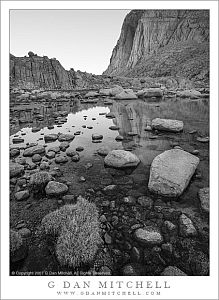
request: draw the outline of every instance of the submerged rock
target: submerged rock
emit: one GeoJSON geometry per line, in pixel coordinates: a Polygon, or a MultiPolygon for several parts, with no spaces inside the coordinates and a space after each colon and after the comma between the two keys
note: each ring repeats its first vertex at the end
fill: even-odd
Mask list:
{"type": "Polygon", "coordinates": [[[179,132],[183,130],[183,122],[178,120],[167,119],[163,119],[157,118],[152,120],[151,127],[156,130],[166,131],[175,132],[179,132]]]}
{"type": "Polygon", "coordinates": [[[64,194],[68,191],[68,186],[62,183],[61,183],[54,181],[50,181],[47,185],[45,189],[46,194],[50,196],[58,196],[64,194]]]}
{"type": "Polygon", "coordinates": [[[106,165],[117,168],[129,167],[133,167],[138,165],[140,163],[140,159],[134,154],[124,150],[113,150],[109,152],[109,154],[105,157],[104,161],[106,165]]]}
{"type": "Polygon", "coordinates": [[[173,150],[168,150],[155,157],[151,165],[150,172],[150,176],[148,186],[149,190],[164,196],[175,197],[180,196],[189,184],[190,180],[196,169],[199,163],[199,158],[187,152],[177,149],[171,149],[173,150]]]}
{"type": "Polygon", "coordinates": [[[206,212],[209,212],[209,187],[204,188],[200,189],[198,193],[201,205],[202,210],[206,212]]]}

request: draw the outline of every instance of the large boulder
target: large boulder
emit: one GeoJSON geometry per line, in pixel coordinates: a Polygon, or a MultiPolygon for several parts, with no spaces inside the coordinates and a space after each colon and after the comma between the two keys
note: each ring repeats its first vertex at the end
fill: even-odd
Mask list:
{"type": "Polygon", "coordinates": [[[68,190],[68,186],[62,183],[61,183],[54,181],[49,181],[45,189],[46,194],[50,196],[57,196],[65,194],[68,190]]]}
{"type": "Polygon", "coordinates": [[[24,166],[17,163],[10,163],[10,178],[15,177],[21,175],[24,171],[24,166]]]}
{"type": "Polygon", "coordinates": [[[38,145],[36,146],[30,147],[24,150],[23,156],[29,157],[27,156],[33,156],[35,154],[41,154],[45,153],[45,147],[42,146],[42,145],[38,145]]]}
{"type": "Polygon", "coordinates": [[[159,88],[144,88],[146,89],[140,90],[137,94],[137,95],[139,98],[143,98],[158,97],[163,97],[163,91],[159,88]]]}
{"type": "Polygon", "coordinates": [[[117,168],[129,167],[133,167],[138,165],[140,163],[140,159],[134,154],[128,151],[122,150],[113,150],[108,153],[109,154],[105,157],[104,161],[106,165],[117,168]]]}
{"type": "Polygon", "coordinates": [[[116,99],[121,100],[126,100],[137,99],[137,97],[132,90],[125,90],[115,96],[116,99]]]}
{"type": "Polygon", "coordinates": [[[201,93],[199,91],[195,90],[186,90],[182,91],[178,91],[176,95],[177,95],[177,97],[183,98],[187,98],[196,99],[201,97],[201,93]]]}
{"type": "Polygon", "coordinates": [[[163,131],[178,132],[182,131],[183,129],[183,122],[178,120],[166,119],[165,119],[156,118],[152,120],[151,127],[154,129],[163,131]]]}
{"type": "Polygon", "coordinates": [[[179,149],[171,149],[173,150],[168,150],[155,157],[151,165],[150,172],[150,176],[148,186],[149,190],[156,193],[164,196],[175,197],[180,196],[189,184],[190,180],[194,173],[199,163],[199,158],[189,153],[179,149]]]}

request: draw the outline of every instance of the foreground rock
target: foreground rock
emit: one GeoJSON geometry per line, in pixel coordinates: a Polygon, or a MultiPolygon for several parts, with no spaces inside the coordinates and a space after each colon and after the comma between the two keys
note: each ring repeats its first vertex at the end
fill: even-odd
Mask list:
{"type": "Polygon", "coordinates": [[[28,190],[23,190],[25,191],[20,191],[15,193],[15,199],[18,201],[27,200],[25,199],[29,198],[30,195],[28,190]]]}
{"type": "Polygon", "coordinates": [[[206,212],[209,212],[209,187],[204,188],[200,189],[198,193],[201,205],[202,210],[206,212]]]}
{"type": "Polygon", "coordinates": [[[157,118],[152,120],[151,127],[156,130],[166,131],[175,132],[179,132],[183,130],[183,122],[178,120],[167,119],[163,119],[157,118]]]}
{"type": "Polygon", "coordinates": [[[134,234],[135,237],[137,241],[138,241],[145,244],[152,245],[160,244],[163,242],[163,238],[158,228],[154,226],[145,226],[147,227],[137,229],[134,234]]]}
{"type": "Polygon", "coordinates": [[[180,230],[180,234],[185,237],[194,236],[198,235],[197,234],[196,228],[194,226],[192,221],[184,214],[182,214],[179,219],[180,230]]]}
{"type": "Polygon", "coordinates": [[[23,156],[29,157],[27,156],[33,156],[35,154],[41,154],[45,153],[45,148],[41,145],[36,145],[38,146],[34,146],[26,149],[25,150],[23,154],[23,156]]]}
{"type": "Polygon", "coordinates": [[[189,153],[179,149],[172,149],[164,152],[159,155],[153,160],[150,171],[150,176],[148,186],[149,190],[164,196],[175,197],[180,196],[189,184],[190,180],[194,173],[199,163],[199,158],[189,153]]]}
{"type": "Polygon", "coordinates": [[[178,268],[174,266],[168,266],[170,267],[166,267],[162,273],[159,275],[164,276],[187,276],[187,274],[182,271],[178,268]]]}
{"type": "Polygon", "coordinates": [[[10,178],[15,177],[21,175],[24,171],[24,166],[21,165],[17,163],[10,163],[10,178]]]}
{"type": "Polygon", "coordinates": [[[10,230],[10,260],[13,264],[14,263],[18,262],[26,258],[27,254],[28,254],[28,250],[20,233],[16,231],[12,230],[10,230]]]}
{"type": "Polygon", "coordinates": [[[50,196],[57,196],[65,194],[68,190],[68,186],[62,183],[61,183],[54,181],[50,181],[47,185],[45,189],[46,194],[50,196]]]}
{"type": "Polygon", "coordinates": [[[43,171],[42,172],[38,172],[31,175],[30,179],[30,183],[29,184],[32,191],[35,192],[35,193],[44,191],[44,189],[48,182],[52,180],[52,176],[47,172],[43,171]]]}
{"type": "Polygon", "coordinates": [[[117,168],[129,167],[133,167],[138,165],[140,162],[139,158],[134,154],[124,150],[113,150],[108,153],[109,154],[105,157],[104,161],[106,165],[117,168]]]}

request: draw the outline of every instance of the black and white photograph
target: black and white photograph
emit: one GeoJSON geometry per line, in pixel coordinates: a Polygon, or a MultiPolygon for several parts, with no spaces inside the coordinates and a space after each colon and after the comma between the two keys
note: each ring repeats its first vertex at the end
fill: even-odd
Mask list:
{"type": "MultiPolygon", "coordinates": [[[[92,295],[99,299],[106,298],[104,294],[89,293],[93,280],[98,280],[100,289],[127,290],[133,294],[123,294],[123,299],[164,299],[171,288],[170,280],[176,278],[186,281],[196,277],[197,282],[206,282],[216,271],[213,262],[217,261],[218,253],[210,256],[210,232],[216,229],[218,220],[211,228],[210,221],[217,209],[217,194],[210,192],[215,183],[210,173],[210,144],[217,152],[217,141],[210,137],[210,103],[219,101],[211,94],[210,43],[210,8],[176,8],[155,6],[148,9],[146,0],[143,8],[107,8],[54,9],[55,1],[47,1],[51,3],[49,8],[12,8],[8,11],[9,29],[8,110],[8,139],[4,140],[9,169],[7,178],[8,198],[2,199],[8,207],[8,252],[9,260],[7,277],[14,282],[27,278],[45,281],[50,294],[50,299],[74,298],[87,299],[92,295]],[[74,293],[83,290],[80,296],[74,293]]],[[[118,299],[120,294],[107,294],[108,299],[118,299]]],[[[180,295],[169,295],[169,299],[181,299],[180,295]]],[[[33,293],[28,299],[35,299],[33,293]]]]}

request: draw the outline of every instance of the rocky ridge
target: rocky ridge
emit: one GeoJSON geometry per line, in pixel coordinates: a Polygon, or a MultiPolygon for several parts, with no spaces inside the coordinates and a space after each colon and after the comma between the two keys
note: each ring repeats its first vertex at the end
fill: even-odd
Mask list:
{"type": "Polygon", "coordinates": [[[68,71],[64,69],[60,62],[55,58],[51,58],[51,59],[46,56],[39,56],[30,51],[27,56],[21,57],[16,57],[10,53],[10,87],[18,87],[22,89],[33,89],[37,88],[44,89],[62,89],[85,88],[94,88],[98,86],[103,83],[103,78],[99,75],[95,75],[86,72],[76,71],[72,68],[68,71]]]}

